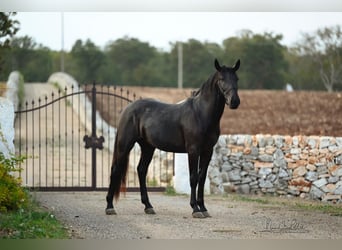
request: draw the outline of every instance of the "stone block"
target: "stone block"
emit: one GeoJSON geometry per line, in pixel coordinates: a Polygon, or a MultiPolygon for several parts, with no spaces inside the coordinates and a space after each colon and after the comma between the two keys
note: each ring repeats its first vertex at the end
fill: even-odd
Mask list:
{"type": "Polygon", "coordinates": [[[265,162],[273,162],[273,156],[268,154],[261,154],[263,155],[259,155],[258,158],[260,161],[265,162]]]}
{"type": "Polygon", "coordinates": [[[241,180],[240,171],[241,170],[235,169],[233,170],[228,172],[228,177],[230,181],[239,181],[241,180]]]}
{"type": "Polygon", "coordinates": [[[338,182],[339,181],[339,177],[335,176],[330,176],[328,179],[328,183],[333,183],[333,184],[338,182]]]}
{"type": "Polygon", "coordinates": [[[236,189],[237,193],[244,194],[249,194],[250,192],[250,186],[247,184],[241,184],[243,185],[238,185],[236,189]]]}
{"type": "Polygon", "coordinates": [[[304,167],[306,166],[299,166],[301,167],[296,167],[298,168],[294,169],[293,173],[293,177],[304,176],[307,172],[306,168],[304,167]]]}
{"type": "Polygon", "coordinates": [[[262,188],[272,188],[273,186],[272,182],[271,182],[267,180],[260,179],[259,182],[259,186],[262,188]]]}
{"type": "Polygon", "coordinates": [[[282,168],[280,168],[278,176],[280,178],[288,177],[289,176],[286,170],[282,168]]]}
{"type": "Polygon", "coordinates": [[[301,153],[301,149],[299,148],[291,148],[290,150],[290,154],[295,155],[297,155],[301,153]]]}
{"type": "Polygon", "coordinates": [[[266,142],[264,136],[265,135],[257,134],[256,136],[257,142],[259,147],[264,147],[266,146],[266,142]]]}
{"type": "Polygon", "coordinates": [[[322,201],[327,202],[335,200],[339,200],[341,199],[341,195],[335,194],[327,194],[322,197],[322,201]]]}
{"type": "Polygon", "coordinates": [[[314,185],[319,188],[327,184],[327,180],[324,178],[320,178],[322,179],[319,179],[313,182],[313,186],[314,185]]]}
{"type": "Polygon", "coordinates": [[[306,167],[307,170],[311,171],[315,171],[317,168],[315,165],[311,164],[307,164],[306,167]]]}
{"type": "Polygon", "coordinates": [[[271,168],[273,167],[273,163],[271,162],[266,162],[256,161],[254,162],[254,166],[256,169],[263,168],[271,168]]]}
{"type": "Polygon", "coordinates": [[[278,148],[279,148],[283,147],[284,143],[284,138],[283,136],[275,135],[274,138],[274,145],[278,148]]]}
{"type": "Polygon", "coordinates": [[[258,174],[263,178],[264,178],[268,175],[272,173],[272,169],[270,168],[260,168],[258,174]]]}
{"type": "Polygon", "coordinates": [[[311,149],[313,149],[317,147],[318,143],[318,137],[309,137],[307,141],[307,143],[311,149]]]}
{"type": "Polygon", "coordinates": [[[336,184],[336,188],[333,193],[337,195],[342,195],[342,184],[341,186],[337,186],[336,184]]]}
{"type": "Polygon", "coordinates": [[[221,167],[222,171],[223,171],[227,172],[232,170],[233,168],[232,164],[229,162],[224,162],[221,167]]]}
{"type": "Polygon", "coordinates": [[[311,199],[321,199],[321,196],[322,198],[324,194],[325,196],[325,193],[317,187],[316,186],[312,186],[310,191],[309,194],[311,199]]]}
{"type": "Polygon", "coordinates": [[[318,175],[317,173],[313,171],[310,171],[306,173],[305,178],[307,180],[313,182],[317,180],[318,179],[318,175]]]}
{"type": "Polygon", "coordinates": [[[324,137],[326,136],[320,138],[319,150],[320,149],[328,148],[330,144],[330,137],[324,137]]]}
{"type": "Polygon", "coordinates": [[[299,178],[291,179],[293,180],[289,181],[289,185],[294,186],[310,187],[311,187],[311,182],[307,181],[302,177],[297,177],[299,178]]]}
{"type": "Polygon", "coordinates": [[[226,183],[222,183],[222,187],[224,191],[224,192],[229,193],[234,192],[236,191],[236,187],[230,182],[224,182],[226,183]]]}

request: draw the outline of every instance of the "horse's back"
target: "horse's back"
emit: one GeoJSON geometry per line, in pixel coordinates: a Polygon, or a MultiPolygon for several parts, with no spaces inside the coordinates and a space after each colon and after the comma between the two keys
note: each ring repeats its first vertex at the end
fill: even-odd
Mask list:
{"type": "Polygon", "coordinates": [[[127,131],[126,136],[128,136],[128,132],[139,141],[143,140],[154,147],[167,151],[180,152],[184,152],[185,150],[183,134],[181,120],[185,109],[184,104],[169,104],[153,99],[140,99],[128,105],[121,116],[119,124],[119,130],[123,130],[127,131]]]}

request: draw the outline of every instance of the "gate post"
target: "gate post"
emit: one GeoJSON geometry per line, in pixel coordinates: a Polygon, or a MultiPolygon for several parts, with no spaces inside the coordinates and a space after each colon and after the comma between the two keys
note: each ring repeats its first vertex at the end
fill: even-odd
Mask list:
{"type": "MultiPolygon", "coordinates": [[[[92,132],[91,137],[94,138],[92,139],[97,138],[96,133],[96,92],[95,81],[94,81],[92,89],[92,132]]],[[[96,189],[96,149],[96,145],[92,145],[92,188],[95,189],[96,189]]]]}
{"type": "Polygon", "coordinates": [[[90,137],[87,135],[84,136],[83,140],[85,143],[85,147],[86,149],[91,148],[92,150],[92,163],[91,161],[92,169],[92,182],[91,187],[94,191],[95,190],[97,186],[96,179],[97,179],[96,172],[96,162],[97,164],[96,155],[96,149],[98,149],[102,150],[103,148],[104,137],[103,136],[97,137],[96,132],[96,88],[95,83],[94,81],[93,86],[91,92],[92,98],[91,96],[92,108],[92,118],[91,116],[92,123],[92,132],[90,137]]]}

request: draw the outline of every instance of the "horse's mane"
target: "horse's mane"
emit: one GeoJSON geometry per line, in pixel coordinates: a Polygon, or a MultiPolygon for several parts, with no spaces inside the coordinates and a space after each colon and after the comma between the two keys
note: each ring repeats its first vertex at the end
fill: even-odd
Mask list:
{"type": "Polygon", "coordinates": [[[202,92],[209,87],[211,88],[214,87],[214,83],[215,83],[214,79],[216,75],[216,72],[210,76],[207,81],[204,82],[199,89],[192,91],[191,92],[191,97],[195,97],[199,95],[202,92]]]}

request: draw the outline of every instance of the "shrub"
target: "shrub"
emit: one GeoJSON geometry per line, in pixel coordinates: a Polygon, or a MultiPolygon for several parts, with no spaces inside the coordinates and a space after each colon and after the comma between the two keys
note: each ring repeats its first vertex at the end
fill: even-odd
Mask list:
{"type": "Polygon", "coordinates": [[[25,190],[21,185],[21,179],[13,174],[20,171],[21,169],[17,167],[18,163],[24,162],[25,157],[13,157],[6,159],[0,151],[0,212],[5,212],[11,210],[16,210],[23,207],[27,205],[28,199],[28,194],[25,190]]]}

